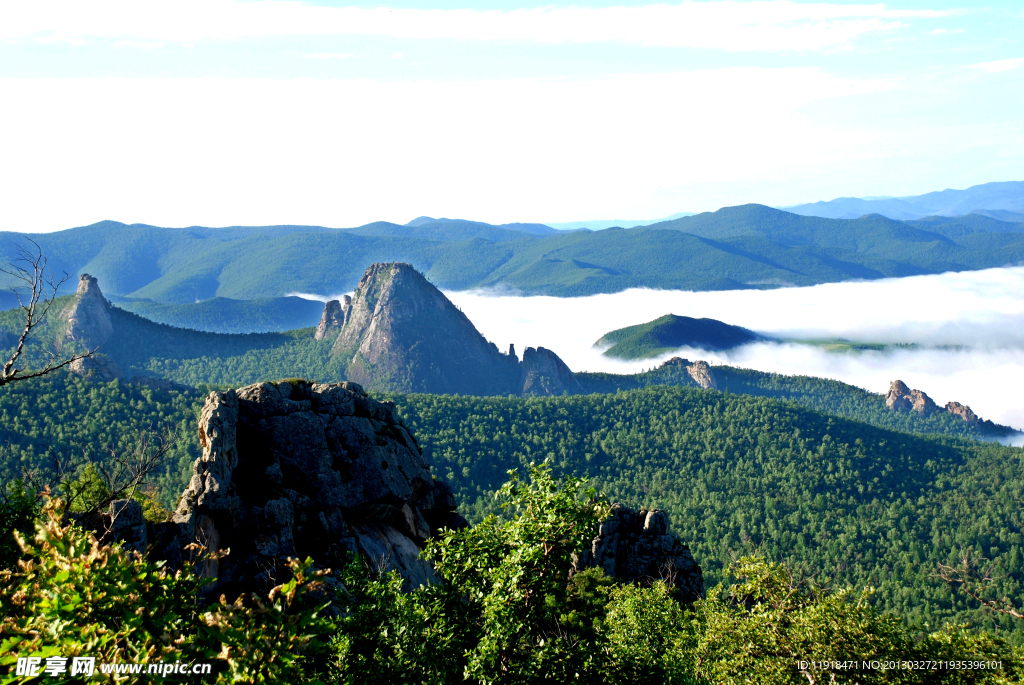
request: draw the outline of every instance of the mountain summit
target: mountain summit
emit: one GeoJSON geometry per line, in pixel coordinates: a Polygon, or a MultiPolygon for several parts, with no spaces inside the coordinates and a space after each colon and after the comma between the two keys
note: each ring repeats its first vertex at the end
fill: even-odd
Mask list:
{"type": "Polygon", "coordinates": [[[347,362],[346,374],[349,379],[372,388],[409,392],[476,394],[505,394],[518,385],[520,372],[518,359],[513,355],[502,354],[495,345],[484,338],[465,315],[419,272],[406,263],[376,263],[369,267],[358,284],[340,332],[332,348],[332,354],[347,362]]]}
{"type": "MultiPolygon", "coordinates": [[[[579,385],[571,371],[554,353],[543,348],[526,348],[521,364],[512,346],[506,354],[484,338],[462,311],[409,263],[375,263],[367,269],[350,301],[343,307],[343,323],[332,348],[332,355],[346,366],[346,378],[374,389],[395,391],[487,395],[525,394],[545,395],[577,392],[579,385]]],[[[338,321],[337,305],[328,303],[323,320],[338,321]]]]}

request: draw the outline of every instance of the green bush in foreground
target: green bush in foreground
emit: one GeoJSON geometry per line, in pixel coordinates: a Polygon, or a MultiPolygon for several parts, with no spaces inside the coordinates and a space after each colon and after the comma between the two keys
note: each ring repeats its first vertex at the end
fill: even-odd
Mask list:
{"type": "MultiPolygon", "coordinates": [[[[63,503],[48,499],[36,528],[33,546],[15,532],[23,556],[16,571],[0,570],[0,662],[2,683],[19,682],[14,669],[18,657],[95,657],[97,663],[219,662],[219,672],[208,679],[214,682],[305,682],[310,656],[323,649],[332,626],[303,596],[320,582],[309,575],[310,561],[292,563],[293,579],[274,589],[266,599],[242,596],[231,604],[222,596],[219,603],[202,610],[196,600],[203,583],[190,572],[171,572],[117,546],[100,545],[94,535],[75,526],[62,523],[63,503]]],[[[114,680],[163,681],[161,676],[96,675],[114,680]]],[[[68,671],[61,676],[44,676],[37,680],[46,683],[79,682],[68,671]]]]}

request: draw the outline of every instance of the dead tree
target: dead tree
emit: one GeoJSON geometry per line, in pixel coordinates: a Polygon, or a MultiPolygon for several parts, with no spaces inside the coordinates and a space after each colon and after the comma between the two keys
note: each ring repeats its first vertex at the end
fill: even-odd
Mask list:
{"type": "Polygon", "coordinates": [[[994,563],[982,557],[974,555],[969,550],[961,550],[960,560],[955,567],[939,563],[936,575],[953,590],[965,593],[993,612],[1005,614],[1017,619],[1024,619],[1024,610],[1018,607],[1006,596],[999,598],[986,598],[987,591],[999,577],[994,575],[994,563]]]}
{"type": "Polygon", "coordinates": [[[46,321],[59,287],[70,278],[66,271],[61,279],[56,280],[51,272],[47,270],[47,259],[36,242],[26,238],[33,245],[34,251],[18,244],[18,257],[6,268],[0,268],[1,272],[21,282],[22,290],[28,289],[27,301],[22,298],[17,286],[12,287],[25,318],[24,327],[15,347],[0,371],[0,387],[18,381],[42,376],[68,365],[75,361],[92,355],[95,350],[65,355],[62,345],[58,343],[46,351],[48,358],[41,368],[30,371],[18,365],[18,361],[37,328],[46,321]]]}

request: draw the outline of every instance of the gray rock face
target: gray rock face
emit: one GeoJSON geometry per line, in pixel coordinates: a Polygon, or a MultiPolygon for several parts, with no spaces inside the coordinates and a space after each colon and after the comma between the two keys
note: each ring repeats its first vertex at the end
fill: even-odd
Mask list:
{"type": "Polygon", "coordinates": [[[466,316],[421,274],[407,263],[378,263],[370,266],[362,278],[352,299],[350,312],[332,349],[332,354],[339,356],[347,363],[347,378],[371,388],[407,392],[453,393],[480,395],[519,392],[520,370],[516,359],[503,354],[480,334],[466,316]]]}
{"type": "Polygon", "coordinates": [[[693,363],[686,367],[687,371],[691,377],[701,388],[708,389],[718,389],[716,380],[710,366],[706,361],[701,360],[693,363]]]}
{"type": "Polygon", "coordinates": [[[337,335],[343,326],[351,309],[351,297],[345,294],[344,299],[344,306],[339,300],[334,300],[328,301],[325,305],[324,311],[315,333],[314,338],[319,341],[337,335]]]}
{"type": "Polygon", "coordinates": [[[933,400],[922,391],[916,389],[912,390],[900,380],[892,381],[889,391],[885,398],[887,408],[894,411],[912,411],[926,415],[930,414],[939,409],[933,400]]]}
{"type": "Polygon", "coordinates": [[[196,540],[212,551],[231,549],[230,554],[218,560],[207,556],[200,567],[205,576],[217,578],[213,593],[265,592],[282,580],[287,558],[312,556],[318,567],[338,568],[353,553],[361,553],[379,568],[399,570],[409,588],[436,581],[431,565],[417,557],[426,539],[444,527],[463,527],[466,523],[455,511],[454,496],[447,484],[433,479],[417,444],[396,415],[391,404],[370,400],[358,384],[260,384],[209,394],[198,424],[204,454],[193,464],[193,475],[172,519],[180,526],[179,547],[196,540]]]}
{"type": "Polygon", "coordinates": [[[526,396],[556,396],[564,393],[576,394],[582,391],[581,385],[567,365],[553,352],[543,347],[535,348],[529,347],[523,352],[522,369],[522,384],[521,395],[526,396]]]}
{"type": "Polygon", "coordinates": [[[149,542],[148,530],[141,505],[134,500],[122,499],[111,503],[109,509],[109,528],[114,538],[129,548],[141,553],[145,552],[149,542]]]}
{"type": "Polygon", "coordinates": [[[100,346],[109,339],[113,332],[109,311],[109,305],[101,292],[96,278],[88,274],[81,274],[75,299],[65,311],[63,317],[67,323],[65,340],[77,342],[90,349],[100,346]]]}
{"type": "Polygon", "coordinates": [[[104,355],[98,353],[91,356],[75,360],[68,367],[71,373],[99,382],[109,382],[124,377],[121,368],[114,360],[104,355]]]}
{"type": "Polygon", "coordinates": [[[704,585],[702,571],[695,561],[690,550],[669,532],[669,521],[667,513],[661,510],[634,510],[616,505],[610,518],[602,522],[598,536],[594,538],[590,549],[585,551],[576,561],[574,567],[576,571],[591,567],[602,567],[606,574],[627,582],[647,585],[659,580],[664,580],[680,591],[683,601],[692,602],[704,595],[704,585]]]}

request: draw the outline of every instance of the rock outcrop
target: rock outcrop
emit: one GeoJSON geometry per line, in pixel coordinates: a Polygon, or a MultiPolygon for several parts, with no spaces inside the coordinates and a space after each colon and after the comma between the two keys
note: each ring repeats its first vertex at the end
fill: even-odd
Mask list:
{"type": "Polygon", "coordinates": [[[952,401],[945,404],[945,410],[959,417],[969,424],[974,425],[978,424],[980,421],[979,417],[973,412],[969,406],[963,405],[958,402],[952,401]]]}
{"type": "Polygon", "coordinates": [[[925,415],[935,412],[938,408],[934,401],[922,391],[915,389],[911,390],[907,385],[900,380],[893,381],[885,398],[887,408],[894,411],[911,411],[925,415]]]}
{"type": "Polygon", "coordinates": [[[314,338],[319,341],[332,336],[336,336],[344,325],[351,310],[351,297],[345,294],[344,299],[344,304],[338,300],[331,300],[326,302],[323,314],[315,332],[314,338]]]}
{"type": "Polygon", "coordinates": [[[392,405],[371,400],[356,383],[316,384],[282,382],[257,384],[230,391],[211,393],[201,413],[199,429],[203,455],[193,464],[193,474],[172,519],[181,527],[176,548],[198,541],[211,552],[230,549],[227,557],[206,556],[200,567],[206,576],[217,578],[211,593],[265,592],[282,580],[287,558],[312,556],[318,567],[338,568],[353,553],[362,554],[379,568],[398,570],[410,588],[436,580],[431,565],[418,557],[426,539],[443,527],[456,528],[467,524],[455,511],[454,495],[446,483],[434,480],[416,442],[395,413],[392,405]]]}
{"type": "Polygon", "coordinates": [[[705,389],[718,389],[717,381],[710,366],[706,361],[700,360],[692,362],[684,358],[677,357],[673,357],[664,362],[660,368],[671,367],[679,367],[685,370],[687,374],[693,381],[698,386],[705,389]]]}
{"type": "Polygon", "coordinates": [[[664,580],[679,590],[683,601],[692,602],[704,595],[704,585],[702,571],[695,561],[688,547],[669,532],[669,521],[667,513],[661,510],[634,510],[616,505],[610,517],[601,524],[598,536],[594,538],[590,549],[583,552],[574,565],[576,571],[591,567],[602,567],[606,574],[626,582],[648,585],[655,581],[664,580]]]}
{"type": "Polygon", "coordinates": [[[968,406],[955,401],[948,402],[945,406],[940,408],[922,390],[910,390],[907,385],[900,380],[891,382],[890,388],[885,397],[886,407],[891,411],[916,412],[925,415],[944,411],[958,417],[983,436],[1000,437],[1021,434],[1018,430],[1008,426],[997,424],[989,420],[984,420],[980,417],[968,406]]]}
{"type": "Polygon", "coordinates": [[[75,298],[65,311],[63,317],[67,323],[64,341],[74,341],[89,349],[93,349],[100,346],[109,339],[113,332],[109,311],[109,304],[102,294],[96,278],[88,274],[81,274],[75,298]]]}
{"type": "MultiPolygon", "coordinates": [[[[522,384],[521,394],[525,396],[555,396],[565,394],[577,394],[582,392],[582,388],[575,376],[565,363],[553,352],[543,347],[534,348],[529,347],[523,352],[522,369],[522,384]]],[[[514,348],[510,348],[510,354],[514,355],[514,348]]]]}
{"type": "Polygon", "coordinates": [[[706,361],[699,360],[687,366],[687,371],[697,385],[705,389],[719,389],[716,380],[710,366],[706,361]]]}
{"type": "Polygon", "coordinates": [[[112,359],[105,355],[97,353],[88,357],[77,359],[68,366],[71,373],[99,382],[109,382],[123,377],[123,373],[119,365],[112,359]]]}
{"type": "Polygon", "coordinates": [[[453,393],[477,395],[538,394],[557,394],[579,391],[579,384],[567,366],[552,352],[543,348],[527,350],[521,364],[511,347],[506,355],[480,334],[463,312],[408,263],[377,263],[368,268],[355,291],[342,328],[332,348],[332,353],[346,363],[346,377],[369,388],[405,392],[453,393]]]}

